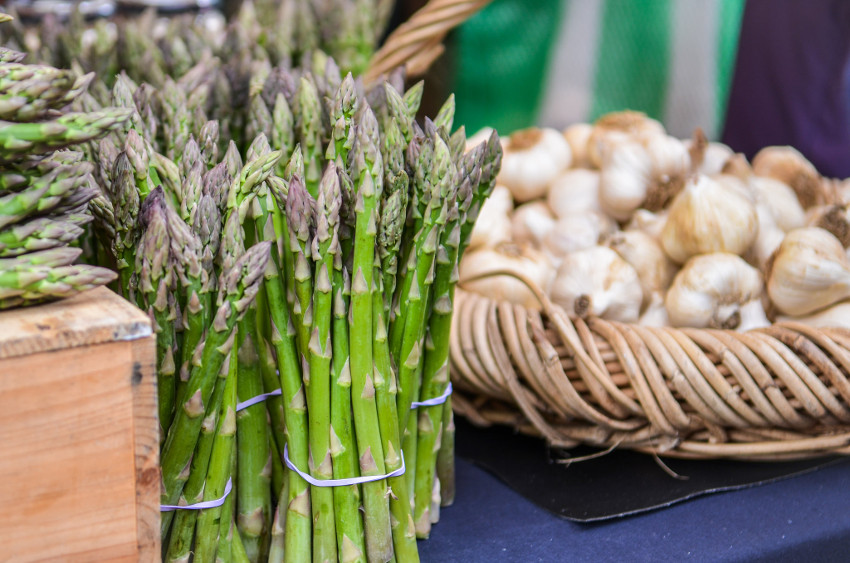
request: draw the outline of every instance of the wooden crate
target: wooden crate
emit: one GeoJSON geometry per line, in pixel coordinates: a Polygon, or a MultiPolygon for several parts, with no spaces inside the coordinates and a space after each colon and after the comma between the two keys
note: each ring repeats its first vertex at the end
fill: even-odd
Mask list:
{"type": "Polygon", "coordinates": [[[63,301],[32,308],[0,312],[0,520],[0,561],[155,561],[159,559],[159,507],[158,430],[156,418],[155,343],[148,317],[108,289],[100,288],[63,301]]]}

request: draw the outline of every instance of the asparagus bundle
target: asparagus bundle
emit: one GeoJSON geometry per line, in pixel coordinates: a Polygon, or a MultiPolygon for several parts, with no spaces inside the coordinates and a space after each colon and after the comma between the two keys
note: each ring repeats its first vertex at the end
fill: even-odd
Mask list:
{"type": "Polygon", "coordinates": [[[42,65],[19,64],[20,56],[4,50],[0,70],[0,235],[0,309],[30,305],[66,297],[112,281],[115,275],[108,269],[75,263],[83,250],[71,247],[83,234],[85,225],[92,220],[85,204],[97,194],[90,186],[92,166],[81,158],[83,154],[63,149],[101,137],[122,124],[131,115],[127,110],[111,109],[90,113],[63,113],[66,108],[85,91],[94,75],[78,76],[73,72],[42,65]]]}
{"type": "MultiPolygon", "coordinates": [[[[418,561],[416,538],[428,535],[435,490],[451,491],[451,411],[447,403],[425,400],[444,395],[448,381],[446,353],[457,264],[480,205],[490,192],[501,154],[497,136],[466,155],[463,129],[452,134],[453,99],[421,127],[415,120],[422,92],[421,83],[403,93],[400,73],[370,91],[339,68],[356,69],[365,62],[376,38],[356,27],[376,13],[361,2],[342,2],[320,20],[336,26],[317,35],[305,2],[284,2],[276,21],[268,7],[247,5],[222,35],[186,22],[173,22],[163,35],[150,14],[114,30],[101,22],[42,28],[42,57],[51,57],[74,72],[19,65],[19,57],[4,51],[0,82],[0,120],[31,120],[0,127],[0,157],[11,164],[0,184],[10,197],[0,200],[0,260],[6,263],[0,282],[21,290],[0,299],[32,299],[37,292],[60,291],[58,279],[32,273],[76,259],[81,250],[62,252],[53,247],[80,236],[84,208],[96,218],[89,233],[83,233],[88,260],[117,270],[119,291],[150,314],[156,331],[163,505],[179,507],[162,513],[163,558],[170,561],[203,560],[418,561]],[[81,153],[57,152],[48,158],[21,157],[34,151],[62,148],[71,142],[86,142],[81,153]],[[278,21],[300,23],[271,35],[265,26],[278,21]],[[79,77],[78,68],[97,68],[103,78],[79,77]],[[57,115],[70,102],[78,113],[57,115]],[[316,48],[319,44],[338,56],[341,63],[316,48]],[[64,214],[50,224],[46,212],[64,214]]],[[[24,29],[14,28],[11,42],[24,43],[24,29]]],[[[80,273],[54,268],[77,284],[80,273]]]]}
{"type": "MultiPolygon", "coordinates": [[[[232,59],[251,67],[250,61],[267,61],[274,65],[283,64],[315,69],[314,53],[318,51],[329,54],[345,73],[362,74],[387,29],[394,5],[391,0],[328,0],[320,2],[304,0],[287,0],[276,2],[265,0],[244,0],[228,23],[219,12],[209,11],[161,19],[152,8],[137,18],[96,19],[87,23],[81,13],[73,13],[68,22],[60,22],[50,14],[36,26],[26,28],[14,24],[2,33],[2,42],[20,50],[25,44],[34,47],[34,54],[39,61],[65,69],[75,63],[87,72],[94,72],[111,86],[117,72],[123,70],[136,81],[150,83],[161,89],[169,77],[175,81],[188,75],[198,81],[197,64],[217,59],[227,65],[232,59]]],[[[231,67],[230,72],[238,72],[238,67],[231,67]]]]}

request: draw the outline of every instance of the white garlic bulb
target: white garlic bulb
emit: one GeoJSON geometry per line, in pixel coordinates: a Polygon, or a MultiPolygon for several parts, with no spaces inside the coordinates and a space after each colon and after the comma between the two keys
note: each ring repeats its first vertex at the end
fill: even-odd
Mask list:
{"type": "Polygon", "coordinates": [[[647,300],[655,293],[666,291],[677,269],[676,265],[667,257],[657,240],[642,231],[621,231],[606,238],[605,244],[615,251],[618,255],[635,268],[641,282],[642,289],[647,300]]]}
{"type": "Polygon", "coordinates": [[[502,242],[509,240],[511,232],[511,220],[510,216],[513,209],[513,199],[508,189],[503,186],[497,185],[489,197],[482,206],[472,231],[469,245],[470,249],[497,245],[502,242]]]}
{"type": "Polygon", "coordinates": [[[841,243],[831,233],[816,227],[805,227],[788,232],[775,253],[766,271],[767,292],[772,302],[781,313],[794,316],[807,315],[850,297],[850,262],[841,243]]]}
{"type": "Polygon", "coordinates": [[[505,145],[501,168],[498,178],[499,182],[508,188],[516,201],[521,203],[544,197],[548,186],[558,175],[570,166],[572,157],[569,145],[560,132],[553,129],[530,128],[512,134],[505,145]]]}
{"type": "Polygon", "coordinates": [[[521,243],[529,243],[539,247],[546,236],[555,226],[555,217],[549,207],[541,199],[518,206],[514,211],[511,220],[511,237],[514,242],[521,243]]]}
{"type": "Polygon", "coordinates": [[[726,252],[741,255],[750,247],[756,238],[758,230],[757,212],[754,203],[741,192],[731,181],[740,184],[736,179],[728,177],[723,181],[700,175],[688,179],[684,188],[676,197],[670,206],[667,220],[661,234],[661,245],[670,258],[682,264],[695,255],[716,252],[726,252]]]}
{"type": "Polygon", "coordinates": [[[492,248],[486,248],[468,252],[464,256],[459,268],[459,283],[466,289],[496,300],[508,301],[530,309],[539,310],[541,305],[538,299],[525,283],[514,277],[503,275],[486,276],[489,272],[508,271],[522,276],[534,284],[544,293],[548,293],[555,276],[556,271],[544,254],[528,245],[517,245],[509,242],[499,244],[492,248]]]}
{"type": "Polygon", "coordinates": [[[669,318],[664,301],[664,294],[657,292],[651,294],[645,309],[638,320],[638,324],[642,326],[655,327],[666,327],[671,326],[669,318]]]}
{"type": "MultiPolygon", "coordinates": [[[[701,162],[693,172],[711,176],[722,172],[726,163],[734,154],[731,148],[724,144],[719,142],[708,142],[701,162]]],[[[694,143],[693,139],[689,139],[684,141],[685,146],[690,150],[694,143]]]]}
{"type": "Polygon", "coordinates": [[[758,233],[756,239],[744,257],[748,260],[747,261],[755,265],[762,271],[764,271],[769,260],[775,250],[781,243],[785,236],[785,231],[778,226],[770,210],[766,205],[760,203],[756,205],[758,224],[758,233]]]}
{"type": "Polygon", "coordinates": [[[576,123],[564,129],[563,135],[570,146],[572,153],[572,167],[577,168],[590,168],[592,165],[589,159],[588,150],[588,141],[593,130],[593,126],[586,123],[576,123]]]}
{"type": "Polygon", "coordinates": [[[777,322],[783,322],[788,321],[799,322],[817,328],[850,328],[850,301],[842,301],[831,306],[821,311],[816,312],[809,315],[795,317],[784,315],[777,316],[777,322]]]}
{"type": "Polygon", "coordinates": [[[627,110],[618,112],[611,112],[601,117],[593,124],[593,128],[588,139],[587,152],[588,159],[593,167],[601,168],[608,152],[616,145],[624,141],[636,141],[645,136],[665,133],[663,126],[657,121],[640,112],[627,110]]]}
{"type": "Polygon", "coordinates": [[[808,208],[814,205],[827,203],[821,188],[821,177],[812,163],[807,160],[798,150],[789,146],[773,146],[764,148],[755,155],[752,164],[753,170],[756,175],[770,177],[785,183],[793,189],[803,207],[808,208]]]}
{"type": "Polygon", "coordinates": [[[764,205],[769,211],[777,226],[785,232],[804,226],[806,219],[806,213],[801,206],[795,193],[787,184],[772,178],[755,176],[751,176],[748,183],[759,205],[764,205]]]}
{"type": "Polygon", "coordinates": [[[600,211],[599,192],[600,175],[598,171],[580,168],[574,168],[566,171],[558,176],[551,184],[547,196],[547,201],[549,206],[555,214],[560,217],[573,213],[588,211],[600,211]]]}
{"type": "Polygon", "coordinates": [[[552,285],[550,296],[553,302],[563,307],[568,313],[582,317],[595,316],[606,319],[624,322],[636,322],[639,317],[643,295],[639,278],[635,269],[612,250],[603,246],[596,246],[591,248],[575,252],[565,256],[552,285]]]}
{"type": "Polygon", "coordinates": [[[695,256],[688,261],[675,277],[665,297],[665,304],[672,326],[681,327],[735,329],[742,325],[742,307],[754,300],[759,300],[762,290],[762,279],[760,273],[738,256],[730,253],[714,253],[695,256]]]}
{"type": "Polygon", "coordinates": [[[691,160],[686,145],[679,139],[672,136],[655,134],[644,138],[644,144],[652,162],[653,174],[657,182],[663,183],[675,178],[683,176],[690,171],[691,160]]]}
{"type": "Polygon", "coordinates": [[[653,165],[649,154],[642,143],[635,141],[622,141],[611,147],[606,154],[601,168],[599,188],[599,199],[602,210],[618,221],[627,221],[642,204],[646,198],[652,178],[653,165]]]}
{"type": "Polygon", "coordinates": [[[644,232],[656,240],[660,240],[661,234],[667,219],[668,214],[668,210],[663,210],[656,212],[652,212],[645,209],[637,209],[624,230],[630,231],[634,230],[644,232]]]}
{"type": "Polygon", "coordinates": [[[565,214],[558,219],[553,228],[547,232],[543,239],[542,244],[544,250],[556,264],[560,264],[563,257],[570,253],[596,246],[602,238],[610,235],[618,230],[616,223],[602,213],[590,212],[565,214]]]}
{"type": "Polygon", "coordinates": [[[753,330],[770,326],[772,323],[768,318],[764,306],[763,299],[755,299],[741,306],[740,313],[740,323],[736,330],[740,332],[745,332],[749,330],[753,330]]]}

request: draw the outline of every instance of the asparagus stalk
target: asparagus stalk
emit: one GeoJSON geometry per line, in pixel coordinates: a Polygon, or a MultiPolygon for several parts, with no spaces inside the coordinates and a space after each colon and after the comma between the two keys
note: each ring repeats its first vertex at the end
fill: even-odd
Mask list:
{"type": "MultiPolygon", "coordinates": [[[[399,470],[404,462],[396,401],[397,397],[397,387],[396,374],[393,369],[387,339],[383,294],[381,283],[382,273],[376,266],[373,281],[372,303],[373,307],[373,346],[375,390],[386,472],[390,473],[399,470]]],[[[393,545],[395,557],[402,561],[419,561],[415,530],[408,488],[405,475],[388,478],[388,485],[391,491],[390,503],[393,545]]]]}
{"type": "MultiPolygon", "coordinates": [[[[271,341],[276,353],[283,402],[286,433],[286,443],[289,459],[298,467],[308,467],[308,425],[300,362],[296,342],[295,329],[285,295],[284,282],[280,274],[281,261],[277,253],[273,252],[265,273],[265,281],[271,325],[271,341]]],[[[311,552],[311,504],[308,484],[295,471],[288,471],[288,496],[285,500],[286,508],[284,547],[288,559],[293,561],[309,560],[311,552]]],[[[276,240],[283,241],[289,236],[288,228],[279,207],[275,206],[271,209],[276,240]]],[[[278,188],[275,196],[283,196],[278,188]]],[[[275,185],[273,176],[270,185],[275,185]]],[[[281,506],[285,499],[280,499],[281,506]]],[[[286,248],[286,242],[281,247],[286,248]]]]}
{"type": "MultiPolygon", "coordinates": [[[[348,322],[350,284],[341,254],[337,254],[334,258],[333,287],[332,364],[331,411],[331,450],[334,478],[340,479],[360,476],[351,415],[352,409],[348,322]]],[[[345,563],[362,563],[366,561],[366,550],[362,517],[359,510],[361,498],[360,488],[357,484],[333,488],[335,523],[339,560],[345,563]]]]}
{"type": "Polygon", "coordinates": [[[305,168],[304,184],[307,190],[313,198],[317,197],[319,183],[322,175],[322,141],[323,137],[322,116],[322,105],[315,84],[309,74],[301,78],[296,95],[297,102],[296,111],[296,129],[304,158],[305,168]]]}
{"type": "MultiPolygon", "coordinates": [[[[378,215],[377,209],[382,190],[383,170],[379,147],[377,122],[370,108],[361,100],[355,116],[356,138],[350,159],[356,194],[356,222],[351,287],[350,344],[351,392],[357,442],[360,458],[360,474],[366,476],[385,475],[384,455],[378,420],[373,376],[372,329],[372,283],[378,215]]],[[[363,484],[364,521],[368,560],[373,561],[388,561],[393,555],[388,503],[386,498],[387,484],[384,479],[363,484]]]]}
{"type": "MultiPolygon", "coordinates": [[[[462,161],[459,174],[460,184],[456,199],[450,206],[446,226],[441,237],[436,262],[432,312],[428,321],[428,336],[426,342],[420,398],[427,399],[441,395],[449,383],[449,333],[452,318],[454,290],[457,279],[458,255],[461,223],[472,202],[474,192],[481,177],[477,154],[473,152],[468,159],[462,161]]],[[[417,428],[415,486],[415,511],[416,533],[418,537],[426,537],[430,534],[431,518],[431,492],[433,487],[436,458],[442,432],[443,409],[441,405],[426,407],[419,407],[417,411],[418,423],[417,428]]]]}
{"type": "MultiPolygon", "coordinates": [[[[326,168],[319,187],[316,209],[316,233],[311,246],[314,271],[312,325],[309,347],[309,378],[305,378],[309,417],[310,457],[310,470],[313,477],[324,480],[333,478],[333,473],[330,448],[330,377],[331,349],[330,330],[333,295],[330,275],[333,268],[334,257],[340,252],[337,231],[341,201],[340,185],[335,165],[331,161],[326,168]]],[[[330,488],[314,486],[311,490],[313,518],[313,547],[314,559],[321,561],[336,561],[337,553],[333,506],[333,492],[330,488]]]]}
{"type": "MultiPolygon", "coordinates": [[[[312,324],[312,274],[308,256],[315,218],[315,203],[298,176],[294,176],[290,182],[286,204],[286,215],[289,233],[289,251],[291,255],[291,270],[286,272],[288,286],[294,289],[295,298],[292,312],[296,330],[298,349],[303,358],[309,358],[309,343],[312,324]]],[[[310,374],[302,374],[308,378],[310,374]]]]}
{"type": "MultiPolygon", "coordinates": [[[[185,505],[196,504],[203,501],[206,480],[211,461],[211,457],[219,421],[219,411],[225,407],[224,399],[228,380],[231,370],[229,364],[225,362],[215,384],[211,400],[207,406],[199,438],[190,464],[189,475],[182,492],[180,503],[185,505]]],[[[198,514],[196,510],[180,510],[175,516],[172,525],[165,560],[174,563],[189,562],[198,514]]],[[[234,360],[232,351],[227,360],[234,360]]]]}
{"type": "Polygon", "coordinates": [[[22,189],[8,193],[0,193],[0,229],[4,229],[10,225],[18,224],[35,215],[42,215],[52,211],[61,204],[63,200],[86,184],[91,167],[86,163],[69,163],[59,165],[42,176],[32,178],[31,183],[22,189]]]}
{"type": "MultiPolygon", "coordinates": [[[[227,361],[227,377],[208,468],[203,491],[203,501],[219,499],[224,493],[226,483],[232,472],[232,458],[235,454],[236,424],[237,384],[238,363],[232,350],[227,361]]],[[[213,561],[219,545],[219,535],[225,512],[224,507],[214,507],[201,510],[197,518],[195,537],[194,558],[199,561],[213,561]]],[[[232,513],[225,518],[229,528],[232,513]]],[[[232,511],[232,495],[224,503],[229,503],[232,511]]]]}
{"type": "Polygon", "coordinates": [[[27,306],[68,297],[87,290],[113,281],[116,276],[111,270],[85,265],[73,265],[56,267],[35,265],[16,269],[6,267],[5,260],[0,260],[0,309],[27,306]]]}
{"type": "Polygon", "coordinates": [[[138,273],[140,293],[153,322],[157,340],[157,391],[161,441],[165,440],[173,417],[175,402],[174,322],[176,314],[173,292],[175,285],[174,274],[175,262],[171,255],[172,246],[165,201],[161,188],[157,188],[145,202],[139,214],[140,226],[143,231],[135,261],[135,269],[138,273]]]}
{"type": "MultiPolygon", "coordinates": [[[[234,342],[233,330],[238,320],[243,317],[256,294],[269,257],[270,242],[256,244],[236,260],[232,266],[223,273],[220,280],[216,314],[205,341],[200,366],[193,369],[186,390],[187,400],[180,405],[162,451],[161,457],[162,473],[161,504],[174,504],[179,498],[185,478],[181,475],[186,471],[199,436],[205,410],[205,405],[209,403],[217,375],[234,342]]],[[[163,532],[167,532],[171,519],[165,512],[162,524],[163,532]]]]}
{"type": "Polygon", "coordinates": [[[4,229],[0,229],[0,258],[7,258],[35,251],[44,250],[61,246],[71,243],[81,237],[84,231],[82,226],[90,221],[92,217],[82,214],[66,214],[57,216],[36,218],[21,224],[12,225],[4,229]]]}
{"type": "Polygon", "coordinates": [[[122,126],[129,118],[133,110],[113,108],[104,111],[87,113],[67,113],[51,121],[27,123],[18,123],[0,120],[0,160],[10,160],[27,154],[42,153],[97,139],[105,134],[122,126]]]}
{"type": "MultiPolygon", "coordinates": [[[[258,403],[241,410],[237,415],[237,440],[240,446],[237,451],[237,517],[238,529],[249,559],[256,562],[267,556],[269,527],[271,522],[271,498],[270,481],[272,467],[266,411],[264,403],[258,403]]],[[[240,321],[237,335],[239,372],[237,391],[239,400],[244,401],[263,393],[262,377],[259,371],[257,346],[259,338],[256,323],[256,310],[249,308],[248,312],[240,321]]]]}
{"type": "Polygon", "coordinates": [[[443,418],[442,423],[443,433],[440,442],[440,448],[437,457],[436,473],[440,484],[441,498],[441,506],[449,506],[454,503],[455,495],[455,428],[453,412],[451,404],[451,397],[449,397],[443,407],[443,418]]]}
{"type": "Polygon", "coordinates": [[[439,136],[435,136],[435,146],[430,176],[430,197],[423,218],[423,225],[417,234],[409,261],[413,268],[409,268],[401,287],[401,296],[407,296],[407,301],[402,304],[402,316],[397,316],[394,328],[398,327],[394,350],[399,366],[399,384],[398,407],[401,426],[405,427],[413,398],[418,396],[419,383],[416,374],[421,362],[429,293],[434,277],[434,263],[441,232],[447,218],[447,202],[454,200],[457,188],[454,182],[455,172],[446,144],[439,136]]]}

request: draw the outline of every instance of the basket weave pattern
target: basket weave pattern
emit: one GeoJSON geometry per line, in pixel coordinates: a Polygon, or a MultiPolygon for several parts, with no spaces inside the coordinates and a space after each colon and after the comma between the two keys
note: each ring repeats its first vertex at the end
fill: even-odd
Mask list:
{"type": "Polygon", "coordinates": [[[455,383],[454,409],[477,425],[508,424],[525,433],[541,436],[554,446],[569,447],[582,443],[606,448],[619,447],[678,457],[780,460],[850,452],[850,329],[817,329],[796,323],[784,323],[748,333],[721,330],[653,328],[594,319],[571,319],[563,309],[543,298],[540,312],[457,289],[451,339],[452,378],[455,383]]]}

